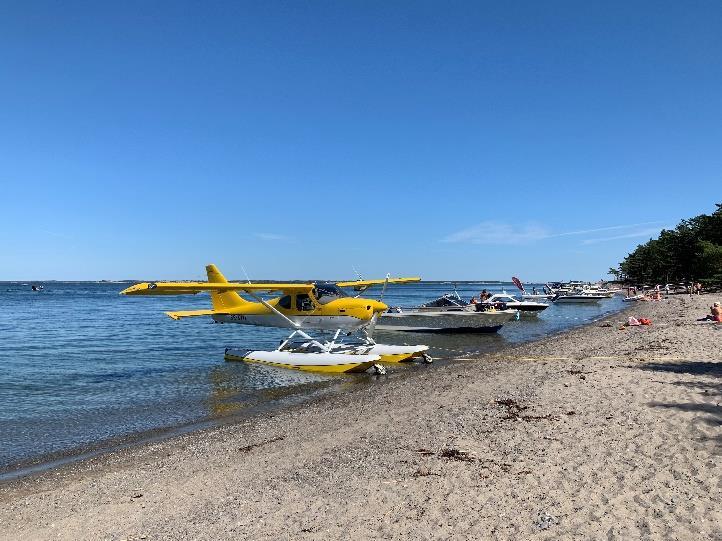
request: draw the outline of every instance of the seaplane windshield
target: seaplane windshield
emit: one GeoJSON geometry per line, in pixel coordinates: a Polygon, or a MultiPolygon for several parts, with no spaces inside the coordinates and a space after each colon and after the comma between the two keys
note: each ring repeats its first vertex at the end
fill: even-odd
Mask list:
{"type": "Polygon", "coordinates": [[[348,297],[346,293],[334,284],[319,284],[312,292],[320,304],[326,304],[334,300],[341,298],[348,297]]]}

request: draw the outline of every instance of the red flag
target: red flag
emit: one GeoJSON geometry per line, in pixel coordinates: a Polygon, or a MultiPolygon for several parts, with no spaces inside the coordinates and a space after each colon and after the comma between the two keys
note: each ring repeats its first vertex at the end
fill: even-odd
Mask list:
{"type": "Polygon", "coordinates": [[[525,291],[522,282],[516,277],[512,277],[512,281],[516,286],[518,288],[523,292],[525,291]]]}

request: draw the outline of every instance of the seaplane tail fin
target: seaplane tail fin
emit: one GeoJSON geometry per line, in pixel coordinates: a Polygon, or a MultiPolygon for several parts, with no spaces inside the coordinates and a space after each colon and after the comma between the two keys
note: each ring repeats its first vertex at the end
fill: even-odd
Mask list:
{"type": "MultiPolygon", "coordinates": [[[[213,310],[217,312],[222,312],[234,307],[237,307],[247,303],[236,291],[210,291],[210,294],[213,310]]],[[[208,264],[206,268],[209,283],[229,283],[225,277],[214,264],[208,264]]]]}

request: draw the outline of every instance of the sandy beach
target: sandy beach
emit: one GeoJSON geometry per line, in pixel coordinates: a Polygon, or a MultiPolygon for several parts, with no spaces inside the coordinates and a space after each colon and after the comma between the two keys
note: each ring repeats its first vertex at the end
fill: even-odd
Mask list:
{"type": "Polygon", "coordinates": [[[694,323],[717,297],[679,295],[663,301],[636,304],[629,312],[539,341],[477,358],[421,369],[283,412],[115,452],[0,486],[0,539],[611,539],[722,539],[721,477],[722,421],[722,328],[718,325],[694,323]],[[652,327],[619,328],[629,314],[653,319],[652,327]]]}

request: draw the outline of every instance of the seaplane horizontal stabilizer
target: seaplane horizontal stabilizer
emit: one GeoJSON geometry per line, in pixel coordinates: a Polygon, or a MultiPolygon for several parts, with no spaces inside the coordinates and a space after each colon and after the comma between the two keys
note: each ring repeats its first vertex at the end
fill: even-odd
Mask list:
{"type": "Polygon", "coordinates": [[[204,310],[189,310],[185,311],[165,312],[171,319],[178,320],[182,318],[204,316],[210,316],[219,313],[212,309],[208,309],[204,310]]]}

